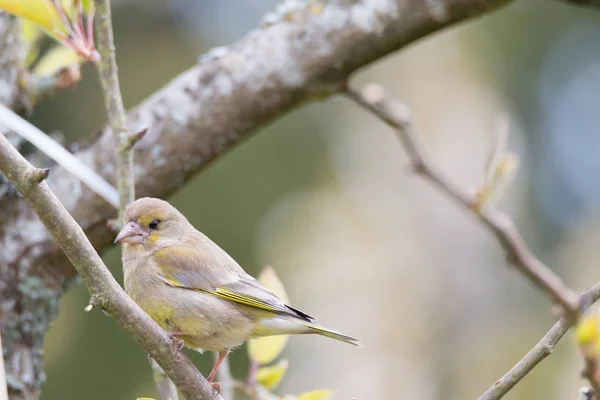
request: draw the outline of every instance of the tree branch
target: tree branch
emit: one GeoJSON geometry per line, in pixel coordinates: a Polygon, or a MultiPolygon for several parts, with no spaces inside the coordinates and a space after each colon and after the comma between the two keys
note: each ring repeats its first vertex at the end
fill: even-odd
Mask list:
{"type": "Polygon", "coordinates": [[[113,34],[110,0],[96,0],[95,4],[99,22],[97,26],[97,44],[101,59],[96,63],[103,89],[104,99],[109,121],[109,125],[112,132],[116,154],[116,164],[118,188],[120,200],[119,214],[122,215],[126,207],[135,200],[134,176],[132,142],[126,126],[126,114],[123,104],[119,83],[113,34]]]}
{"type": "Polygon", "coordinates": [[[349,87],[346,92],[349,97],[362,107],[373,113],[393,128],[407,152],[415,172],[432,182],[461,205],[475,214],[479,219],[495,236],[507,254],[507,261],[512,264],[536,286],[554,301],[562,307],[567,316],[576,320],[579,313],[579,296],[565,285],[560,277],[533,255],[515,228],[510,217],[498,211],[491,204],[479,205],[475,197],[459,187],[430,161],[422,147],[414,126],[410,120],[410,112],[405,106],[386,94],[385,90],[379,85],[372,84],[366,86],[361,93],[349,87]]]}
{"type": "Polygon", "coordinates": [[[70,215],[44,181],[40,182],[40,178],[46,174],[27,162],[1,133],[0,136],[0,170],[17,189],[28,202],[79,273],[97,304],[102,308],[147,351],[173,380],[187,400],[200,399],[211,399],[215,397],[212,387],[197,370],[188,358],[177,350],[177,346],[162,328],[157,324],[132,301],[114,279],[88,240],[82,229],[70,215]]]}
{"type": "Polygon", "coordinates": [[[500,399],[506,394],[534,368],[543,360],[553,352],[554,348],[559,341],[572,326],[571,322],[565,318],[561,318],[527,354],[501,378],[495,384],[479,397],[479,400],[496,400],[500,399]]]}
{"type": "MultiPolygon", "coordinates": [[[[119,194],[119,221],[127,206],[135,200],[135,184],[133,164],[133,145],[144,136],[146,129],[141,130],[132,134],[126,129],[126,114],[123,104],[119,83],[114,41],[114,34],[112,26],[111,5],[110,0],[96,0],[96,6],[100,21],[98,25],[98,49],[101,57],[96,63],[102,84],[105,103],[114,142],[114,148],[116,160],[118,188],[119,194]]],[[[153,376],[160,400],[178,400],[177,388],[155,360],[150,360],[153,376]]]]}
{"type": "MultiPolygon", "coordinates": [[[[562,317],[525,356],[491,387],[484,393],[480,396],[478,400],[499,400],[506,394],[534,368],[543,360],[552,353],[556,345],[565,334],[573,325],[572,321],[562,317]]],[[[582,294],[582,304],[589,306],[600,299],[600,282],[599,282],[582,294]]]]}
{"type": "MultiPolygon", "coordinates": [[[[565,285],[562,280],[532,254],[516,230],[510,218],[496,210],[492,205],[478,203],[477,198],[460,188],[428,159],[413,125],[408,108],[386,93],[381,85],[369,84],[360,92],[350,88],[346,88],[346,94],[359,105],[377,116],[393,128],[406,151],[415,171],[432,182],[448,195],[476,215],[487,228],[493,232],[507,254],[507,261],[512,264],[536,286],[562,307],[565,317],[561,318],[530,352],[491,388],[482,395],[479,400],[499,399],[521,380],[540,362],[551,353],[555,345],[577,320],[583,311],[600,298],[600,282],[580,296],[565,285]]],[[[597,368],[586,360],[587,377],[595,390],[597,386],[594,373],[597,368]]]]}
{"type": "MultiPolygon", "coordinates": [[[[185,72],[134,109],[127,116],[127,131],[139,131],[140,127],[150,127],[148,133],[136,146],[136,188],[141,195],[165,196],[174,191],[213,160],[245,139],[254,131],[294,107],[319,99],[342,88],[347,77],[354,71],[436,30],[504,5],[508,1],[446,0],[443,15],[437,15],[431,1],[416,1],[407,9],[402,0],[387,0],[376,4],[345,2],[327,4],[317,15],[308,8],[297,10],[290,16],[271,13],[262,27],[231,46],[215,49],[202,58],[200,64],[185,72]],[[368,24],[363,26],[355,15],[363,15],[368,24]],[[281,55],[275,59],[270,56],[274,52],[281,55]]],[[[6,218],[0,228],[0,240],[10,240],[14,252],[0,254],[0,264],[28,265],[33,269],[42,264],[58,276],[72,277],[73,273],[56,254],[58,250],[50,245],[42,251],[28,253],[23,251],[34,243],[51,239],[21,199],[12,198],[0,202],[0,209],[6,218]],[[36,235],[14,235],[17,227],[26,224],[36,231],[36,235]]],[[[112,235],[105,222],[114,217],[114,210],[85,188],[80,186],[79,181],[60,167],[55,167],[47,182],[89,235],[93,244],[99,249],[111,244],[112,235]]],[[[115,164],[111,129],[107,126],[91,144],[74,153],[106,179],[114,182],[115,164]]]]}

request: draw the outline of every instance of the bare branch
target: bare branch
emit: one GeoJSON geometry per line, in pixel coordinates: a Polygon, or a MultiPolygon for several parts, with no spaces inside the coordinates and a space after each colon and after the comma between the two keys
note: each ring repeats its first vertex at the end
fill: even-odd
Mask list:
{"type": "Polygon", "coordinates": [[[394,128],[400,141],[405,148],[415,171],[432,182],[452,198],[476,215],[480,220],[496,237],[506,252],[508,262],[512,264],[536,286],[554,301],[561,306],[566,314],[575,320],[579,314],[579,296],[566,286],[560,277],[533,255],[515,228],[511,219],[488,204],[482,206],[476,202],[474,196],[462,189],[432,163],[428,158],[424,150],[410,118],[410,114],[406,106],[389,96],[381,86],[372,84],[366,86],[362,92],[357,91],[351,88],[347,89],[347,95],[358,104],[376,115],[390,126],[394,128]]]}
{"type": "MultiPolygon", "coordinates": [[[[109,121],[115,144],[113,149],[116,153],[117,177],[120,202],[119,216],[123,215],[127,206],[135,200],[135,182],[133,165],[133,147],[145,134],[148,128],[144,128],[133,133],[129,133],[126,128],[127,116],[123,104],[119,83],[112,24],[111,7],[110,0],[96,0],[96,6],[100,21],[98,25],[98,49],[101,57],[96,63],[102,84],[105,103],[109,121]]],[[[178,400],[177,389],[167,375],[155,361],[150,360],[156,386],[160,396],[160,400],[178,400]]]]}
{"type": "MultiPolygon", "coordinates": [[[[565,334],[573,325],[572,321],[562,317],[527,354],[512,368],[480,397],[479,400],[496,400],[500,399],[506,394],[536,366],[551,353],[556,345],[565,334]]],[[[595,302],[600,299],[600,281],[584,292],[581,296],[581,302],[584,308],[588,308],[595,302]]]]}
{"type": "Polygon", "coordinates": [[[480,396],[478,400],[496,400],[500,399],[506,394],[519,382],[535,367],[543,360],[552,353],[554,348],[559,341],[572,326],[571,322],[565,318],[561,318],[527,354],[501,378],[491,387],[485,393],[480,396]]]}
{"type": "Polygon", "coordinates": [[[118,188],[120,200],[120,216],[124,211],[126,206],[135,200],[133,160],[132,145],[133,144],[126,127],[126,114],[123,104],[119,83],[113,35],[110,0],[96,0],[96,9],[99,22],[97,28],[97,44],[101,59],[96,63],[103,89],[105,104],[111,129],[115,144],[118,188]]]}
{"type": "Polygon", "coordinates": [[[0,133],[0,170],[15,186],[31,206],[58,243],[81,277],[99,305],[150,354],[172,379],[187,400],[202,399],[211,399],[215,397],[212,387],[197,370],[188,358],[177,350],[176,345],[162,328],[157,324],[134,302],[129,298],[110,273],[80,227],[63,206],[45,182],[40,183],[35,179],[36,169],[23,158],[4,136],[0,133]]]}

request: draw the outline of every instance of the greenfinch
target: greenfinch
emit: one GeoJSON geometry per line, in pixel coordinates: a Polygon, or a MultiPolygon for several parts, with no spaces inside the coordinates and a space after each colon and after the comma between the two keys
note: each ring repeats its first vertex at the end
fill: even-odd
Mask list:
{"type": "Polygon", "coordinates": [[[181,345],[201,352],[205,350],[219,352],[219,357],[207,379],[212,382],[221,363],[233,348],[239,346],[249,338],[285,334],[318,334],[358,346],[360,342],[355,338],[324,328],[311,316],[286,304],[254,278],[245,272],[239,264],[216,244],[190,224],[185,216],[167,202],[156,198],[140,198],[127,207],[123,216],[123,227],[114,241],[123,244],[122,257],[125,290],[140,307],[174,338],[180,340],[181,345]]]}

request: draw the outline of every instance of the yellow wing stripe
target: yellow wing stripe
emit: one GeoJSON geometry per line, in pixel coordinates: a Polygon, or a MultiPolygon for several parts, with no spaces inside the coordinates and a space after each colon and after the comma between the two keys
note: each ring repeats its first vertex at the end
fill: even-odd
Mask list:
{"type": "MultiPolygon", "coordinates": [[[[242,304],[272,312],[280,312],[282,311],[274,307],[267,303],[261,301],[255,298],[247,296],[226,289],[224,288],[218,287],[214,290],[208,290],[191,288],[189,289],[200,291],[228,300],[236,302],[242,304]]],[[[183,288],[187,288],[175,279],[168,278],[164,277],[165,281],[169,284],[176,287],[183,288]]]]}
{"type": "Polygon", "coordinates": [[[218,288],[213,292],[208,292],[222,298],[237,302],[246,305],[272,312],[281,312],[281,311],[267,303],[261,301],[255,298],[236,293],[223,288],[218,288]]]}

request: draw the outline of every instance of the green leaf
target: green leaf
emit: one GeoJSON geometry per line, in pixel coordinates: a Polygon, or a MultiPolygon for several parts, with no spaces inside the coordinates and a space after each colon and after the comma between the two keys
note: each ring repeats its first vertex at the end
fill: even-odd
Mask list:
{"type": "Polygon", "coordinates": [[[325,389],[319,389],[309,392],[307,392],[298,396],[297,400],[329,400],[333,399],[335,393],[333,390],[325,389]]]}
{"type": "Polygon", "coordinates": [[[55,46],[46,53],[43,56],[35,67],[33,73],[38,76],[50,76],[59,70],[70,65],[79,64],[81,59],[73,49],[61,46],[55,46]]]}
{"type": "Polygon", "coordinates": [[[288,360],[283,359],[279,361],[276,365],[266,367],[262,367],[258,369],[256,377],[257,381],[263,386],[268,389],[272,390],[277,388],[284,376],[288,368],[288,360]]]}
{"type": "Polygon", "coordinates": [[[588,358],[593,359],[597,359],[600,354],[600,313],[596,312],[591,312],[579,321],[575,330],[575,341],[583,354],[588,358]]]}
{"type": "Polygon", "coordinates": [[[21,20],[21,36],[23,40],[26,44],[30,46],[40,39],[41,35],[41,28],[35,23],[31,21],[27,20],[21,20]]]}
{"type": "Polygon", "coordinates": [[[26,68],[32,65],[39,56],[40,45],[40,41],[43,32],[40,26],[33,22],[28,20],[22,19],[21,24],[21,36],[28,50],[25,60],[24,64],[26,68]]]}
{"type": "Polygon", "coordinates": [[[86,15],[88,15],[95,11],[95,7],[94,2],[93,0],[82,0],[82,4],[83,10],[86,15]]]}
{"type": "MultiPolygon", "coordinates": [[[[248,353],[250,358],[261,365],[265,365],[274,361],[282,352],[289,338],[288,335],[278,335],[252,339],[248,343],[248,353]]],[[[258,278],[261,283],[279,297],[285,303],[289,303],[288,296],[282,283],[274,270],[271,266],[266,266],[261,273],[258,278]]]]}
{"type": "Polygon", "coordinates": [[[53,3],[49,0],[0,0],[0,9],[18,17],[31,21],[40,26],[51,33],[57,30],[66,34],[66,29],[53,3]]]}

